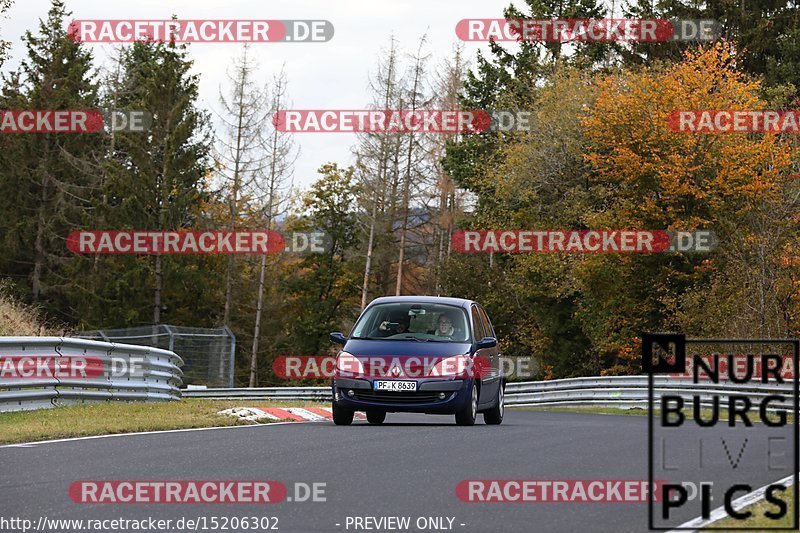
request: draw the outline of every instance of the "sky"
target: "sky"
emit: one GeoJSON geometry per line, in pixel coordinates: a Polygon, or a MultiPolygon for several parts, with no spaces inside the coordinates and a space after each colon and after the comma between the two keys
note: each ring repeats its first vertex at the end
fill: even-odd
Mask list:
{"type": "MultiPolygon", "coordinates": [[[[462,18],[499,18],[510,0],[195,0],[65,0],[75,19],[168,19],[174,14],[183,19],[325,19],[333,24],[335,34],[328,43],[253,43],[252,51],[260,66],[257,77],[266,82],[284,66],[289,83],[288,95],[293,109],[364,109],[369,101],[368,78],[393,34],[404,51],[414,51],[421,36],[427,35],[428,65],[432,74],[458,41],[455,32],[456,23],[462,18]]],[[[295,167],[294,185],[305,188],[317,178],[316,170],[324,163],[333,161],[343,165],[352,164],[351,147],[355,142],[355,135],[350,133],[293,133],[301,151],[295,167]]],[[[190,57],[195,63],[194,71],[200,75],[200,106],[212,112],[220,110],[219,93],[226,80],[226,70],[240,53],[242,45],[237,43],[195,43],[190,46],[190,57]]],[[[26,30],[38,29],[38,19],[46,17],[51,0],[15,0],[5,19],[0,21],[0,35],[12,42],[11,57],[2,68],[6,72],[17,67],[25,52],[21,37],[26,30]]],[[[88,44],[99,64],[108,59],[119,44],[88,44]]],[[[488,50],[487,43],[463,43],[466,58],[473,61],[478,49],[488,50]]]]}

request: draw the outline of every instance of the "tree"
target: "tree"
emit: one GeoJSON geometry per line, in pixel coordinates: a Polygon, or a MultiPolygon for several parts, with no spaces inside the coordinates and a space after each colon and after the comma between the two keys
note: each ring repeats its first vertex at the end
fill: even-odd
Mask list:
{"type": "Polygon", "coordinates": [[[607,198],[605,205],[585,218],[592,227],[631,227],[691,230],[698,228],[715,230],[720,240],[719,250],[711,257],[676,254],[624,258],[600,257],[586,258],[582,267],[583,317],[595,343],[607,353],[630,352],[640,331],[677,328],[690,334],[753,337],[784,336],[789,326],[780,315],[789,294],[778,292],[783,250],[797,232],[790,218],[798,209],[798,189],[794,178],[792,146],[785,137],[774,134],[703,135],[671,132],[666,126],[668,114],[675,109],[762,109],[767,105],[760,97],[761,83],[744,72],[740,55],[732,44],[722,43],[688,52],[682,62],[659,69],[626,72],[599,79],[597,101],[583,122],[591,145],[586,157],[591,165],[598,195],[607,198]]]}
{"type": "Polygon", "coordinates": [[[328,335],[334,329],[339,328],[346,319],[354,319],[357,314],[360,262],[354,261],[354,253],[358,244],[354,202],[356,191],[353,168],[341,169],[335,164],[325,164],[320,169],[321,178],[316,181],[304,199],[306,214],[295,227],[302,231],[314,230],[324,232],[330,240],[330,248],[324,253],[312,253],[303,258],[297,266],[295,275],[289,279],[289,300],[292,310],[290,326],[295,348],[302,354],[323,354],[323,347],[329,346],[328,335]]]}
{"type": "MultiPolygon", "coordinates": [[[[745,2],[708,2],[704,3],[677,1],[653,3],[649,0],[635,0],[626,8],[626,16],[632,17],[674,19],[682,20],[695,19],[713,20],[719,23],[722,37],[730,42],[734,42],[745,71],[763,77],[766,88],[789,84],[795,97],[800,86],[800,6],[788,0],[745,2]]],[[[626,64],[645,64],[661,59],[680,61],[684,52],[695,47],[697,43],[690,41],[674,41],[663,43],[633,43],[624,49],[623,56],[626,64]]]]}
{"type": "MultiPolygon", "coordinates": [[[[520,41],[511,52],[496,42],[490,41],[490,58],[478,51],[475,68],[467,73],[460,104],[463,109],[494,110],[530,110],[535,100],[538,86],[545,82],[560,68],[570,66],[591,71],[601,66],[615,49],[607,43],[587,42],[570,43],[568,48],[561,42],[520,41]]],[[[485,132],[479,135],[466,135],[455,138],[448,144],[446,156],[443,162],[444,168],[453,178],[458,186],[478,194],[478,211],[491,211],[492,185],[479,179],[485,162],[495,160],[495,151],[502,143],[503,134],[485,132]]],[[[569,19],[602,18],[607,14],[603,3],[593,0],[524,0],[525,11],[512,6],[503,11],[505,19],[540,19],[563,18],[569,19]]]]}
{"type": "MultiPolygon", "coordinates": [[[[201,208],[209,198],[205,183],[212,169],[209,159],[211,144],[207,114],[196,107],[199,79],[190,73],[192,63],[187,58],[186,45],[159,42],[135,42],[123,56],[124,88],[119,104],[124,108],[146,110],[154,116],[149,133],[127,132],[117,138],[117,152],[122,161],[122,171],[116,174],[109,183],[109,219],[115,228],[128,227],[158,230],[176,230],[200,224],[202,219],[201,208]]],[[[161,324],[165,303],[165,290],[177,302],[198,304],[192,290],[187,295],[184,284],[189,281],[190,273],[196,273],[196,263],[207,259],[194,257],[172,257],[166,260],[160,254],[153,258],[152,272],[146,274],[135,268],[130,269],[130,275],[139,278],[138,283],[133,281],[127,286],[137,292],[143,278],[148,280],[143,286],[152,285],[151,315],[153,324],[161,324]],[[176,284],[171,290],[168,283],[173,276],[176,284]]],[[[141,258],[126,258],[129,263],[141,263],[141,258]]]]}
{"type": "MultiPolygon", "coordinates": [[[[443,166],[441,161],[446,154],[448,136],[439,136],[431,139],[429,157],[433,163],[435,179],[436,221],[433,256],[436,261],[432,264],[433,288],[434,294],[442,294],[441,276],[451,252],[450,244],[457,217],[462,216],[464,207],[463,192],[458,189],[453,179],[443,166]]],[[[459,96],[462,90],[468,66],[464,59],[462,45],[454,48],[452,56],[437,70],[442,73],[435,82],[435,107],[444,110],[459,110],[459,96]]]]}
{"type": "MultiPolygon", "coordinates": [[[[0,67],[6,58],[7,51],[10,46],[9,42],[4,40],[0,40],[0,67]]],[[[0,14],[4,13],[10,8],[13,3],[13,0],[0,0],[0,14]]]]}
{"type": "MultiPolygon", "coordinates": [[[[388,290],[386,273],[390,255],[387,251],[394,243],[394,220],[397,207],[397,189],[399,181],[399,160],[402,141],[402,135],[397,132],[360,132],[358,145],[355,150],[360,194],[358,205],[364,208],[360,218],[367,234],[364,271],[361,292],[361,308],[366,307],[373,277],[379,277],[375,282],[377,293],[382,294],[388,290]]],[[[370,90],[373,96],[371,108],[381,110],[396,109],[400,104],[400,84],[398,48],[396,40],[392,36],[388,49],[383,52],[375,72],[370,79],[370,90]]]]}
{"type": "MultiPolygon", "coordinates": [[[[592,106],[595,97],[590,74],[566,66],[537,88],[531,88],[536,100],[529,107],[531,131],[502,134],[491,159],[475,163],[475,182],[480,190],[479,207],[461,220],[462,227],[478,229],[495,228],[521,228],[542,229],[585,228],[584,216],[594,208],[587,178],[589,169],[583,158],[588,145],[581,122],[586,106],[592,106]]],[[[443,269],[443,286],[447,294],[478,299],[488,308],[504,343],[504,354],[513,357],[535,357],[543,370],[543,377],[564,377],[596,374],[600,368],[598,357],[576,316],[580,303],[580,293],[577,289],[575,271],[580,259],[569,255],[549,254],[475,256],[468,254],[453,254],[443,269]]]]}
{"type": "MultiPolygon", "coordinates": [[[[265,228],[272,231],[276,216],[281,215],[281,206],[284,202],[286,183],[293,177],[293,166],[299,153],[295,150],[291,135],[280,131],[274,124],[272,130],[261,142],[267,158],[266,177],[262,184],[264,196],[260,203],[260,217],[265,223],[265,228]]],[[[265,253],[261,257],[257,290],[254,332],[251,353],[249,386],[254,388],[257,384],[259,345],[265,289],[265,281],[268,268],[268,259],[265,253]]],[[[285,72],[282,70],[273,80],[270,104],[270,110],[273,115],[287,105],[287,82],[285,72]]]]}
{"type": "MultiPolygon", "coordinates": [[[[244,202],[258,194],[256,178],[267,171],[267,157],[261,148],[261,141],[269,113],[266,91],[256,86],[252,78],[256,66],[248,55],[249,46],[245,45],[240,56],[233,63],[233,74],[228,73],[229,97],[220,94],[220,103],[223,111],[221,115],[226,135],[219,139],[220,148],[218,152],[219,173],[225,184],[229,214],[227,228],[233,232],[239,227],[240,217],[244,202]]],[[[232,253],[227,259],[227,267],[225,279],[225,298],[222,324],[229,327],[234,295],[235,257],[232,253]]]]}
{"type": "MultiPolygon", "coordinates": [[[[0,202],[5,217],[0,223],[4,237],[5,261],[10,272],[19,277],[27,276],[31,299],[44,305],[48,311],[56,313],[64,320],[74,319],[64,296],[71,281],[65,277],[65,268],[72,259],[65,246],[66,235],[85,221],[85,210],[91,207],[97,188],[97,179],[90,174],[83,172],[82,163],[98,159],[103,152],[104,140],[103,133],[44,133],[32,135],[18,135],[11,139],[4,139],[3,162],[0,173],[0,189],[5,191],[0,202]]],[[[98,102],[98,85],[91,80],[91,54],[84,46],[67,37],[64,21],[70,15],[61,0],[53,0],[46,20],[40,20],[38,35],[28,31],[23,38],[27,49],[27,57],[21,62],[21,70],[5,80],[4,101],[8,109],[51,110],[76,110],[97,108],[98,102]]]]}
{"type": "MultiPolygon", "coordinates": [[[[409,131],[403,140],[403,154],[404,162],[402,170],[402,190],[400,236],[399,241],[395,295],[401,295],[403,291],[404,270],[410,212],[412,207],[412,184],[420,185],[425,176],[421,168],[424,161],[424,148],[421,141],[425,137],[409,131]]],[[[410,73],[410,79],[405,89],[401,94],[400,109],[414,112],[419,109],[427,107],[429,103],[423,91],[424,66],[427,56],[423,56],[423,47],[427,38],[424,36],[420,39],[418,49],[413,59],[414,64],[410,73]]]]}

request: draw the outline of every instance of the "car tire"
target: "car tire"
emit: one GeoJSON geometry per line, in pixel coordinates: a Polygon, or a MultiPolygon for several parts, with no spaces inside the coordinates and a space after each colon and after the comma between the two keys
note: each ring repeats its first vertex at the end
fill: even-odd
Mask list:
{"type": "Polygon", "coordinates": [[[337,407],[337,403],[334,401],[332,404],[332,415],[333,421],[335,425],[349,425],[352,423],[354,416],[354,411],[345,408],[337,407]]]}
{"type": "Polygon", "coordinates": [[[478,396],[478,391],[477,386],[473,381],[472,385],[470,402],[461,410],[456,413],[455,416],[456,424],[460,426],[471,426],[475,424],[477,414],[478,396]]]}
{"type": "Polygon", "coordinates": [[[488,425],[498,425],[502,423],[504,414],[504,388],[502,382],[498,388],[497,401],[496,406],[489,410],[484,412],[484,422],[488,425]]]}
{"type": "Polygon", "coordinates": [[[371,424],[377,425],[381,424],[385,421],[386,415],[386,411],[377,411],[371,410],[366,412],[367,421],[371,424]]]}

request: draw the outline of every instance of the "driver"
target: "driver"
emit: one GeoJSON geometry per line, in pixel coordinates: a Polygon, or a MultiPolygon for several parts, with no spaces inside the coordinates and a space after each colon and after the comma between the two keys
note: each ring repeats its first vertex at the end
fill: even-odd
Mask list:
{"type": "Polygon", "coordinates": [[[409,319],[407,314],[395,314],[390,317],[391,321],[385,320],[381,323],[379,327],[371,332],[369,336],[372,337],[386,337],[407,332],[409,327],[409,319]]]}

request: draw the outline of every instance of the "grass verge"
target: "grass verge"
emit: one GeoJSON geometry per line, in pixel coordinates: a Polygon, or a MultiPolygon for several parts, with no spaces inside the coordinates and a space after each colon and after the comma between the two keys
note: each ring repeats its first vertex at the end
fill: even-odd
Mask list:
{"type": "Polygon", "coordinates": [[[11,281],[7,279],[0,279],[0,336],[29,336],[62,335],[69,331],[64,327],[58,328],[56,324],[46,323],[42,312],[36,307],[23,304],[13,296],[14,291],[11,281]]]}
{"type": "Polygon", "coordinates": [[[306,402],[293,402],[189,400],[180,402],[136,403],[104,403],[69,406],[31,411],[0,413],[0,444],[5,444],[75,437],[163,430],[224,426],[248,425],[252,423],[230,416],[217,414],[218,411],[234,407],[295,407],[318,406],[323,404],[306,402]]]}
{"type": "Polygon", "coordinates": [[[781,518],[777,520],[773,520],[763,515],[766,512],[775,512],[777,509],[775,505],[764,501],[758,502],[745,508],[748,511],[752,512],[752,516],[745,520],[735,520],[731,518],[727,518],[711,525],[711,527],[720,528],[724,528],[728,527],[732,530],[743,528],[765,528],[762,530],[755,530],[767,532],[780,528],[790,529],[792,525],[794,509],[793,501],[793,487],[791,486],[781,494],[777,496],[787,504],[787,513],[781,518]]]}

